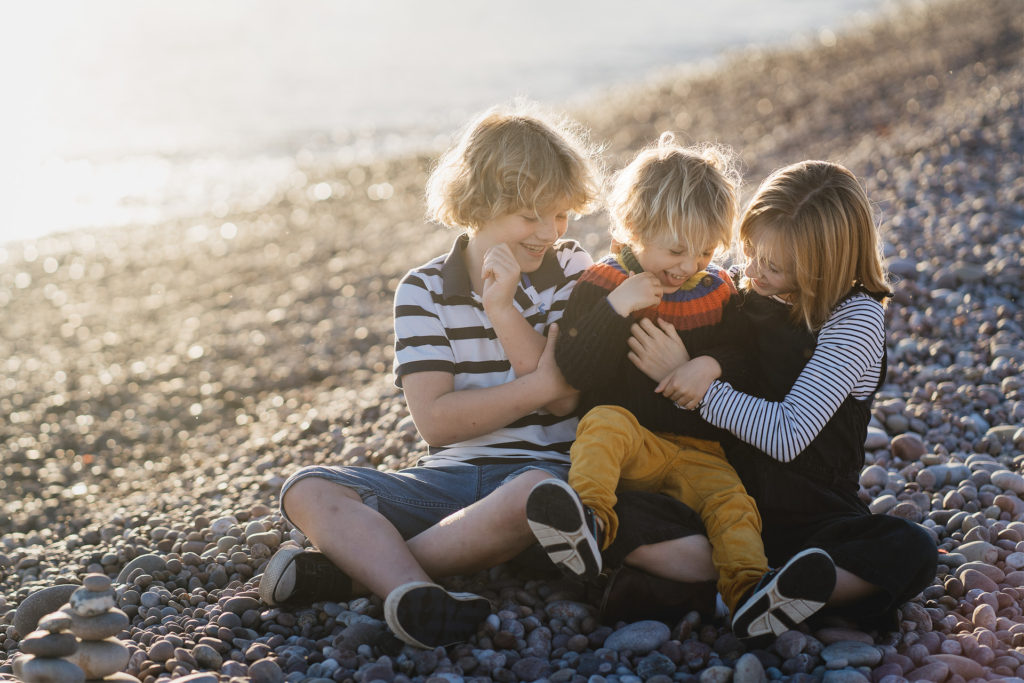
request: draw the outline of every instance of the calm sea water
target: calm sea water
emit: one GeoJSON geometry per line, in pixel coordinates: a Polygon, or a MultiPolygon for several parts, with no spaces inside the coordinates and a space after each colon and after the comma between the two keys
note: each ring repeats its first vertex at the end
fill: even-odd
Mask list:
{"type": "Polygon", "coordinates": [[[5,92],[0,123],[0,243],[83,227],[147,224],[173,217],[216,214],[236,205],[259,206],[308,158],[349,159],[439,145],[471,112],[524,95],[557,107],[648,76],[659,68],[714,58],[735,47],[824,39],[887,6],[886,0],[670,1],[640,0],[522,0],[502,4],[465,0],[378,0],[368,1],[320,0],[177,0],[160,3],[135,0],[36,1],[8,6],[0,30],[0,82],[5,92]]]}

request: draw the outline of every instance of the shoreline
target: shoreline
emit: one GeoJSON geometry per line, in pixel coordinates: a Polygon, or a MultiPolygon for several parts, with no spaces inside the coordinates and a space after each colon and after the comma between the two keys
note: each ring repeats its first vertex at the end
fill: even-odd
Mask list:
{"type": "MultiPolygon", "coordinates": [[[[423,154],[342,167],[314,166],[260,210],[178,221],[147,229],[115,228],[21,242],[0,264],[0,308],[7,314],[0,340],[2,511],[0,529],[0,674],[7,673],[21,636],[12,623],[27,595],[97,570],[116,578],[135,557],[157,555],[165,565],[118,593],[131,619],[129,673],[153,682],[198,670],[185,659],[152,660],[153,645],[174,636],[193,649],[230,598],[249,594],[270,548],[263,540],[304,542],[275,511],[280,483],[300,465],[319,463],[404,467],[425,451],[391,376],[391,295],[404,271],[447,249],[455,233],[424,223],[422,193],[431,157],[423,154]]],[[[906,674],[939,662],[966,681],[977,672],[1024,677],[1024,427],[1024,313],[1021,300],[1024,211],[1024,23],[1013,0],[978,5],[960,0],[904,9],[900,21],[857,28],[828,46],[743,52],[710,70],[673,69],[570,112],[607,144],[609,167],[665,130],[679,131],[684,141],[714,140],[734,147],[745,163],[745,198],[772,168],[803,158],[829,158],[845,164],[862,179],[882,218],[889,267],[901,280],[889,315],[889,377],[875,405],[862,493],[875,511],[904,516],[930,528],[944,552],[940,578],[903,612],[900,632],[868,635],[835,623],[806,633],[801,650],[756,654],[759,664],[794,679],[831,670],[820,654],[838,627],[844,640],[871,640],[880,657],[848,675],[906,674]],[[975,567],[975,548],[995,559],[975,567]]],[[[339,635],[357,615],[379,620],[379,599],[293,613],[259,608],[234,637],[249,645],[223,641],[221,681],[263,659],[294,673],[325,662],[324,646],[341,652],[328,679],[345,680],[376,666],[417,681],[433,673],[505,681],[524,680],[528,661],[552,680],[576,681],[603,641],[592,614],[574,624],[595,643],[575,655],[556,654],[562,633],[544,613],[559,593],[580,600],[572,588],[500,568],[451,582],[486,593],[502,607],[499,622],[428,666],[427,655],[346,652],[339,635]],[[546,657],[508,646],[509,619],[552,636],[546,657]],[[500,667],[477,653],[510,650],[500,667]],[[255,642],[267,647],[258,661],[244,657],[255,642]],[[297,643],[311,653],[304,661],[286,648],[297,643]]],[[[679,655],[675,680],[694,680],[718,665],[736,669],[738,649],[724,629],[682,619],[663,649],[707,646],[693,667],[679,655]]],[[[598,257],[607,244],[605,216],[598,214],[571,224],[569,235],[598,257]]]]}

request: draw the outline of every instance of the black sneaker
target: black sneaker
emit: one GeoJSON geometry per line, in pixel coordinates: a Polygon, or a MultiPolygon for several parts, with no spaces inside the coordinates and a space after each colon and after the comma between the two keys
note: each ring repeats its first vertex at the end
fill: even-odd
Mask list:
{"type": "Polygon", "coordinates": [[[286,547],[279,550],[269,561],[259,582],[259,595],[264,602],[272,606],[304,606],[321,601],[347,601],[353,597],[351,579],[320,552],[293,547],[286,547]]]}
{"type": "Polygon", "coordinates": [[[404,642],[419,648],[430,649],[440,646],[444,647],[466,641],[476,633],[480,625],[491,613],[491,604],[486,598],[470,593],[449,592],[439,585],[427,582],[411,582],[402,585],[390,592],[384,603],[385,621],[395,635],[404,642]]]}
{"type": "Polygon", "coordinates": [[[526,514],[531,530],[554,564],[564,572],[579,577],[592,578],[600,574],[602,567],[598,529],[593,511],[581,502],[578,495],[569,484],[558,479],[549,478],[537,483],[530,492],[526,505],[526,514]]]}
{"type": "Polygon", "coordinates": [[[836,577],[835,565],[827,552],[818,548],[809,548],[795,555],[783,567],[768,572],[748,596],[741,601],[732,620],[732,630],[738,638],[750,638],[769,634],[780,635],[808,618],[824,606],[835,587],[836,577]]]}

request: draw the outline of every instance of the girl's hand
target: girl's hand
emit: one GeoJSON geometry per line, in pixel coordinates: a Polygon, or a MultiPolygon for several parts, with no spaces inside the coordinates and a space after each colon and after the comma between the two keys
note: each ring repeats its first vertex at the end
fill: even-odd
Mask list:
{"type": "Polygon", "coordinates": [[[645,272],[631,275],[614,289],[607,297],[609,303],[620,316],[625,317],[634,311],[658,305],[664,292],[664,288],[653,274],[645,272]]]}
{"type": "Polygon", "coordinates": [[[485,310],[489,311],[504,305],[511,306],[521,275],[520,267],[508,245],[501,243],[488,249],[484,256],[482,269],[483,285],[482,300],[485,310]]]}
{"type": "Polygon", "coordinates": [[[632,336],[628,341],[630,349],[627,356],[632,363],[655,382],[659,382],[680,366],[691,359],[675,328],[670,323],[659,319],[656,325],[646,317],[631,327],[632,336]]]}
{"type": "Polygon", "coordinates": [[[662,380],[658,385],[655,390],[676,403],[679,407],[689,410],[697,409],[713,381],[721,375],[721,367],[715,359],[709,356],[700,356],[680,366],[662,380]]]}

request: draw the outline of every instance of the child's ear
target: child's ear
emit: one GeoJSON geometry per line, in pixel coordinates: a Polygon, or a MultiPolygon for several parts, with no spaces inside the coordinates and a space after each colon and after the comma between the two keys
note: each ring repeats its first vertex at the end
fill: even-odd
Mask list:
{"type": "Polygon", "coordinates": [[[611,242],[610,245],[609,250],[611,254],[616,254],[620,253],[623,244],[614,238],[611,238],[611,242]]]}

